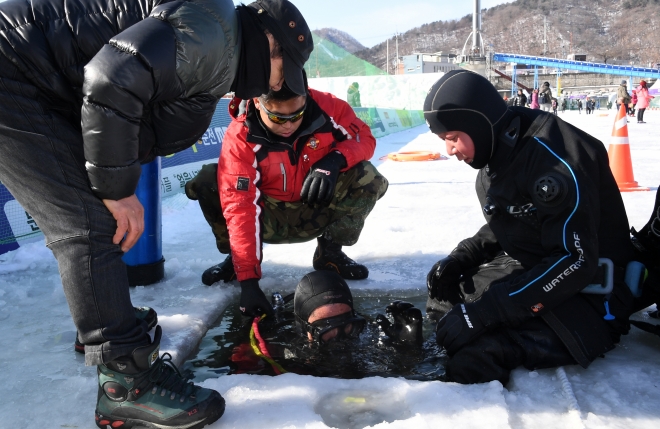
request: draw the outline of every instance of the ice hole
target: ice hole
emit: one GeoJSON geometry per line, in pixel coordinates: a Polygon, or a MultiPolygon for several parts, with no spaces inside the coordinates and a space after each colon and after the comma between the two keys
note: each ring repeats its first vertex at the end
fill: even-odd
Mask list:
{"type": "MultiPolygon", "coordinates": [[[[358,339],[343,340],[321,346],[311,343],[296,332],[292,303],[279,312],[277,318],[260,322],[259,329],[274,360],[287,371],[299,374],[348,379],[358,379],[370,376],[399,377],[418,380],[442,380],[445,372],[444,367],[447,357],[435,342],[433,330],[435,323],[424,316],[423,328],[425,341],[421,347],[394,344],[374,322],[378,314],[385,314],[385,307],[394,300],[408,301],[425,313],[426,295],[406,296],[405,292],[397,295],[390,291],[381,293],[360,291],[354,294],[355,311],[367,320],[366,327],[358,339]]],[[[202,341],[198,354],[186,363],[185,367],[193,371],[196,382],[224,374],[239,374],[243,373],[269,375],[276,375],[273,367],[255,354],[250,344],[249,336],[251,321],[240,314],[237,301],[229,304],[215,325],[211,327],[202,341]]]]}

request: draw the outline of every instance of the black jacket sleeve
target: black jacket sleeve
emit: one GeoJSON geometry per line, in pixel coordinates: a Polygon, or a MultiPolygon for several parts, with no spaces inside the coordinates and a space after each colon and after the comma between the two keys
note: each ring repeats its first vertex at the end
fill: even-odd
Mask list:
{"type": "MultiPolygon", "coordinates": [[[[86,166],[93,191],[101,198],[117,200],[132,195],[135,191],[141,171],[138,156],[141,122],[147,105],[152,102],[177,96],[183,90],[176,74],[176,44],[172,28],[169,23],[150,17],[137,23],[111,39],[85,67],[85,78],[83,88],[84,100],[82,110],[82,123],[86,166]]],[[[178,3],[170,3],[160,7],[173,7],[178,3]]]]}
{"type": "Polygon", "coordinates": [[[226,0],[189,0],[164,3],[155,7],[148,17],[132,25],[112,38],[85,67],[83,87],[82,127],[87,170],[93,191],[101,198],[120,199],[134,194],[140,172],[139,162],[147,162],[155,156],[172,154],[185,149],[199,139],[209,125],[218,100],[229,90],[237,69],[240,50],[238,23],[233,2],[226,0]]]}

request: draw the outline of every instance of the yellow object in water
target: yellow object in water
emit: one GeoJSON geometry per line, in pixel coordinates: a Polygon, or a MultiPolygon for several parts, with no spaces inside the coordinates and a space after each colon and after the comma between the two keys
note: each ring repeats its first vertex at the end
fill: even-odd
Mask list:
{"type": "Polygon", "coordinates": [[[344,400],[345,403],[366,403],[366,398],[362,397],[346,397],[344,400]]]}

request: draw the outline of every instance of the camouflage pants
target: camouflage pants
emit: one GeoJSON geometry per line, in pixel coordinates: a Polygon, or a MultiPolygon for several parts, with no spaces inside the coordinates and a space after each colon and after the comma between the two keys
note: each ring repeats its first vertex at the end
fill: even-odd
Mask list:
{"type": "MultiPolygon", "coordinates": [[[[308,205],[301,202],[283,202],[263,194],[261,202],[263,208],[261,218],[263,242],[273,244],[306,242],[324,234],[329,235],[335,243],[348,246],[356,243],[363,228],[365,220],[375,205],[376,201],[384,195],[388,187],[388,182],[370,162],[364,161],[338,176],[333,199],[328,206],[308,205]]],[[[225,254],[230,253],[228,228],[222,212],[217,183],[217,164],[205,164],[194,179],[187,183],[185,189],[186,195],[191,199],[199,201],[202,211],[214,234],[219,251],[225,254]]]]}

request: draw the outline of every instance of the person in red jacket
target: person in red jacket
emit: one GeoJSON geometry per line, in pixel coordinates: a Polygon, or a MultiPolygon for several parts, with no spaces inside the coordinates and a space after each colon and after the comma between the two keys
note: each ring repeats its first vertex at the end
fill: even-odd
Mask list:
{"type": "Polygon", "coordinates": [[[234,118],[225,135],[218,164],[205,165],[194,179],[186,184],[186,194],[190,199],[199,200],[201,208],[214,233],[219,251],[228,255],[224,261],[206,270],[202,277],[203,283],[209,285],[221,280],[227,282],[236,278],[241,284],[241,311],[247,315],[270,313],[272,309],[259,286],[263,242],[274,244],[304,242],[317,238],[318,244],[313,257],[314,270],[333,270],[346,279],[365,279],[368,275],[368,268],[352,260],[342,250],[342,246],[350,246],[357,242],[365,220],[377,201],[387,190],[388,182],[368,160],[373,156],[376,142],[368,126],[358,118],[348,104],[330,94],[310,89],[305,97],[294,93],[285,84],[283,88],[247,101],[244,113],[238,114],[241,100],[235,99],[229,104],[230,113],[234,118]]]}

